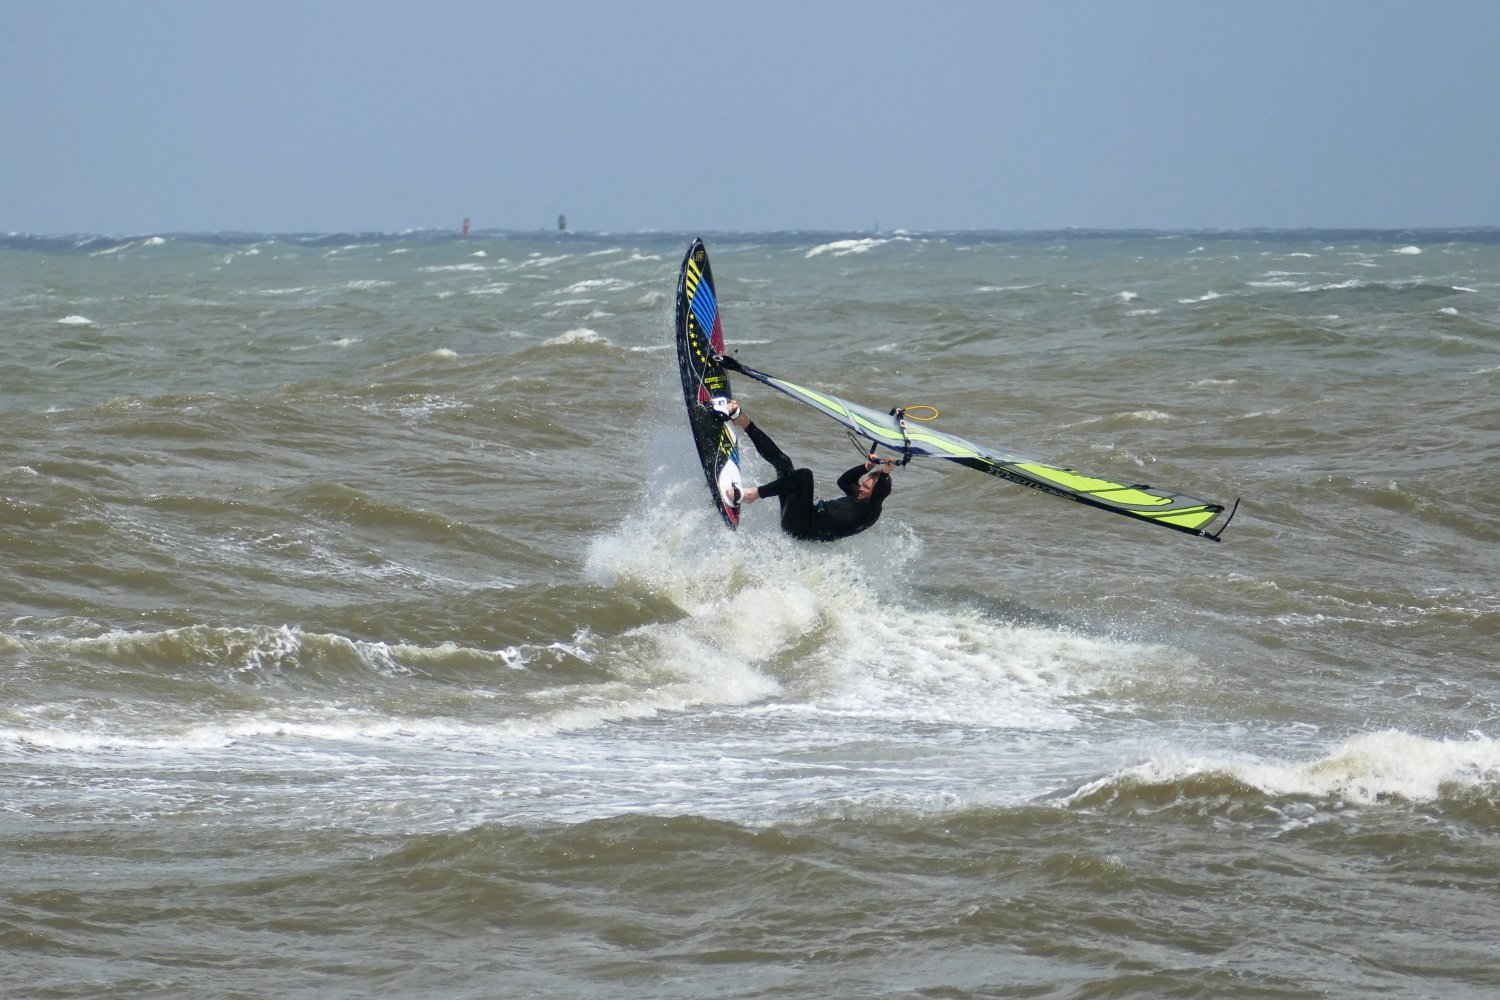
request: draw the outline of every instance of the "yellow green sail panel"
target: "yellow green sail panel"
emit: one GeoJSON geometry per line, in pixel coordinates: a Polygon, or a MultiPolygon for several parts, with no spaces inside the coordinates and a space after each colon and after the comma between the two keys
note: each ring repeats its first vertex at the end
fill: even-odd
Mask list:
{"type": "Polygon", "coordinates": [[[1104,510],[1218,541],[1230,518],[1215,533],[1207,529],[1224,511],[1226,506],[1181,493],[1140,484],[1123,483],[982,448],[966,439],[902,419],[898,411],[885,412],[778,378],[731,360],[729,366],[837,420],[855,435],[892,450],[906,458],[929,457],[940,458],[1022,485],[1104,510]]]}

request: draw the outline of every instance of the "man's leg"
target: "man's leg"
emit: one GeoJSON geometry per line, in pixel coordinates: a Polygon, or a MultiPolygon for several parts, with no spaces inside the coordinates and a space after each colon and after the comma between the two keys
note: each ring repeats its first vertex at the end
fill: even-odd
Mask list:
{"type": "Polygon", "coordinates": [[[762,458],[771,464],[779,479],[785,478],[793,473],[795,467],[793,463],[778,447],[766,433],[753,423],[747,423],[743,428],[762,458]]]}
{"type": "Polygon", "coordinates": [[[810,470],[804,468],[793,470],[787,475],[757,488],[757,494],[762,497],[775,496],[780,503],[781,523],[782,530],[796,538],[807,540],[816,540],[818,536],[816,507],[814,501],[814,479],[810,470]]]}

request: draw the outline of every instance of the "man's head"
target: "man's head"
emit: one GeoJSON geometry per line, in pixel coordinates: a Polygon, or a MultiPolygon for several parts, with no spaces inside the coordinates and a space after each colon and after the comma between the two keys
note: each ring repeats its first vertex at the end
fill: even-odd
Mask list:
{"type": "Polygon", "coordinates": [[[878,501],[882,501],[889,496],[892,487],[890,475],[886,471],[876,470],[867,473],[860,478],[855,497],[862,502],[868,501],[873,498],[878,501]]]}

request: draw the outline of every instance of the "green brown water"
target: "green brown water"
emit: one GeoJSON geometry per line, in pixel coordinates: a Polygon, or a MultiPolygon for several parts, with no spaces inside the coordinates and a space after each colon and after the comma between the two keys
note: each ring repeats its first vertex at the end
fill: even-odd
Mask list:
{"type": "MultiPolygon", "coordinates": [[[[942,429],[1027,456],[1245,504],[1221,546],[1152,528],[960,471],[904,469],[878,528],[836,547],[793,544],[754,506],[738,536],[721,530],[691,454],[670,345],[671,295],[687,235],[5,240],[0,256],[0,994],[25,997],[1491,997],[1500,987],[1500,664],[1500,402],[1500,249],[1490,233],[710,235],[727,340],[751,364],[876,405],[936,403],[942,429]]],[[[829,488],[852,454],[838,427],[753,384],[738,388],[746,408],[829,488]]]]}

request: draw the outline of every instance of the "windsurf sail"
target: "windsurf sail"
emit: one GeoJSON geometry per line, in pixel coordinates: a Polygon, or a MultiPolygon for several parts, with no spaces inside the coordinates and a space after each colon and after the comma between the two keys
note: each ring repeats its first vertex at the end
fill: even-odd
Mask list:
{"type": "Polygon", "coordinates": [[[1226,506],[1181,493],[1140,484],[1124,483],[983,448],[963,438],[909,422],[900,408],[886,412],[797,384],[757,370],[730,358],[727,366],[821,412],[842,424],[854,435],[898,453],[903,464],[914,458],[936,457],[1015,483],[1097,508],[1217,541],[1237,509],[1238,501],[1216,533],[1207,530],[1226,506]]]}

